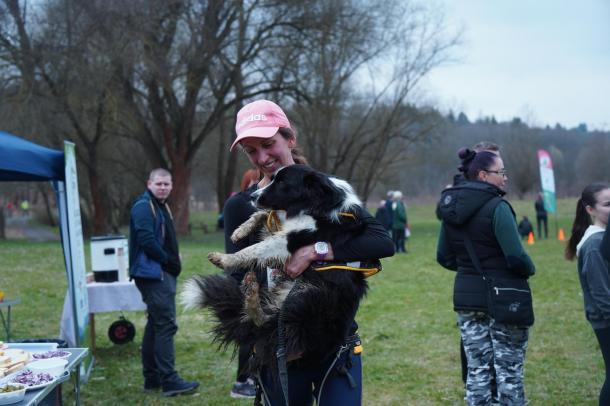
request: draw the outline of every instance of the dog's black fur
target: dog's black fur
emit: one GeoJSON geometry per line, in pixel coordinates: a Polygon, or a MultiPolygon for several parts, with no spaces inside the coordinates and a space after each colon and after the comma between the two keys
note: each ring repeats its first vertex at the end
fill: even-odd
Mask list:
{"type": "MultiPolygon", "coordinates": [[[[189,307],[202,307],[211,310],[218,321],[213,330],[215,340],[224,345],[254,346],[259,364],[275,366],[276,354],[278,343],[278,319],[280,306],[284,322],[287,354],[298,354],[313,360],[319,360],[334,352],[343,343],[350,329],[360,301],[366,293],[367,284],[361,272],[334,270],[316,272],[310,267],[294,283],[287,277],[271,290],[259,286],[257,281],[266,275],[266,266],[282,267],[277,262],[263,263],[253,260],[248,266],[254,265],[254,273],[248,273],[241,284],[232,276],[218,275],[193,277],[182,294],[182,302],[189,307]],[[251,310],[247,309],[254,299],[265,317],[261,320],[251,317],[251,310]],[[291,290],[284,300],[278,289],[291,290]]],[[[347,182],[329,177],[303,165],[291,165],[278,171],[268,186],[256,192],[256,204],[261,208],[286,211],[286,224],[292,220],[298,220],[311,216],[315,221],[315,228],[295,229],[287,233],[282,241],[287,245],[290,255],[299,248],[320,241],[332,241],[336,244],[345,241],[362,232],[364,227],[360,219],[363,208],[347,182]],[[339,213],[346,210],[356,217],[343,217],[339,213]]],[[[234,255],[240,254],[213,254],[208,257],[234,255]]],[[[239,269],[224,269],[229,274],[239,269]]],[[[222,261],[212,261],[222,267],[222,261]]]]}

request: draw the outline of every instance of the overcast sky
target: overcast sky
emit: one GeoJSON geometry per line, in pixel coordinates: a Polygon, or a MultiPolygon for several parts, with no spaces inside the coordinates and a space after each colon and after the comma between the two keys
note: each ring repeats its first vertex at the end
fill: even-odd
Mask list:
{"type": "Polygon", "coordinates": [[[436,69],[429,75],[426,86],[429,95],[445,110],[464,111],[471,120],[484,116],[494,115],[500,122],[519,116],[529,124],[540,126],[560,124],[570,128],[584,122],[591,129],[610,130],[610,0],[437,0],[444,9],[446,20],[451,28],[463,27],[463,43],[456,52],[458,61],[436,69]]]}

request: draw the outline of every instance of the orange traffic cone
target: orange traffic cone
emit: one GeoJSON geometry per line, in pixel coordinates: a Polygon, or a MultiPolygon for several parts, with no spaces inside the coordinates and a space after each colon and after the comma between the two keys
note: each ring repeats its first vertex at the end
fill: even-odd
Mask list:
{"type": "Polygon", "coordinates": [[[534,240],[534,236],[533,232],[530,232],[528,235],[528,239],[527,241],[528,245],[534,245],[535,241],[534,240]]]}
{"type": "Polygon", "coordinates": [[[564,241],[565,239],[564,232],[563,228],[560,228],[558,232],[558,240],[560,241],[564,241]]]}

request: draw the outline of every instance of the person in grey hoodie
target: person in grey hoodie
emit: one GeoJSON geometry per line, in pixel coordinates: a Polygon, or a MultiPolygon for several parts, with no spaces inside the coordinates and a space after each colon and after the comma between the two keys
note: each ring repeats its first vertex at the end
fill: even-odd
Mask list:
{"type": "Polygon", "coordinates": [[[577,203],[576,213],[572,229],[572,234],[569,240],[564,254],[569,261],[577,257],[577,264],[580,282],[583,292],[585,314],[597,337],[605,364],[606,374],[605,380],[599,395],[599,405],[610,405],[610,383],[608,378],[610,374],[610,273],[608,260],[603,257],[600,249],[604,233],[607,227],[610,210],[610,183],[592,183],[584,189],[577,203]]]}

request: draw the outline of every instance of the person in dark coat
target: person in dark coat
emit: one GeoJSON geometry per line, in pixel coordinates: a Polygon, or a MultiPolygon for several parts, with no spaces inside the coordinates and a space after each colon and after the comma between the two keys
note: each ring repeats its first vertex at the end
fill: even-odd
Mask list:
{"type": "Polygon", "coordinates": [[[387,210],[386,204],[386,200],[381,200],[378,208],[375,215],[375,219],[384,226],[389,233],[391,233],[392,225],[392,213],[387,210]]]}
{"type": "Polygon", "coordinates": [[[542,237],[542,228],[544,228],[544,239],[548,238],[548,223],[547,210],[546,210],[542,193],[539,193],[538,197],[535,203],[536,218],[538,237],[540,240],[542,237]]]}
{"type": "Polygon", "coordinates": [[[533,232],[533,227],[527,216],[523,216],[522,220],[521,221],[518,226],[518,229],[519,233],[523,239],[527,238],[530,232],[533,232]]]}

